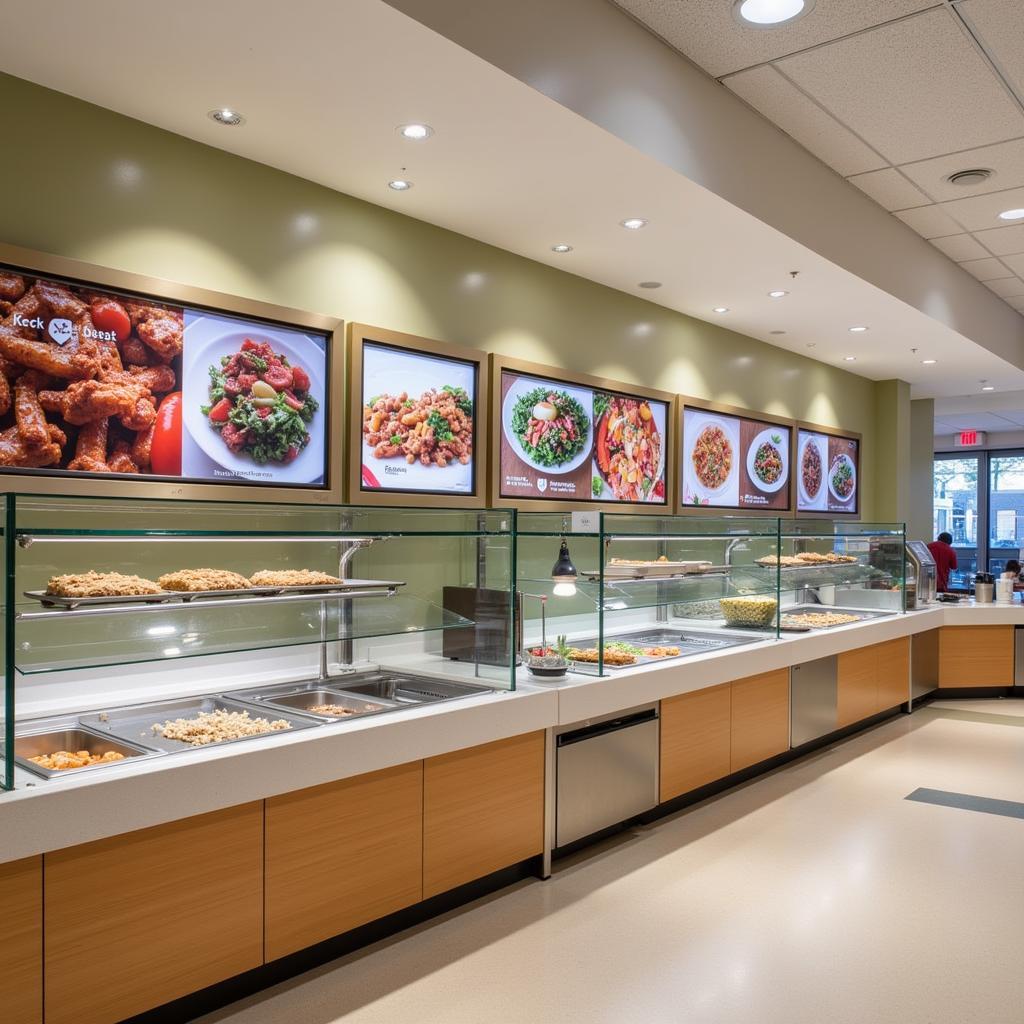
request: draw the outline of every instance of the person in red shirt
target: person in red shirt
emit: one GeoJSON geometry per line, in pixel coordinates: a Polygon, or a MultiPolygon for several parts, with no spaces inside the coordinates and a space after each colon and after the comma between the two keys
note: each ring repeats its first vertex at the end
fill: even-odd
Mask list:
{"type": "Polygon", "coordinates": [[[952,544],[953,537],[947,532],[942,532],[935,541],[931,542],[927,546],[936,564],[936,588],[938,592],[944,592],[948,590],[950,570],[957,570],[957,556],[952,544]]]}

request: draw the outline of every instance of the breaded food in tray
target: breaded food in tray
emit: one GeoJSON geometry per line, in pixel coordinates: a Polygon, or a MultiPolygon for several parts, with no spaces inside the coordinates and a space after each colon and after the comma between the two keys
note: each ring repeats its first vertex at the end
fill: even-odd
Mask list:
{"type": "Polygon", "coordinates": [[[251,585],[255,587],[289,587],[326,586],[340,584],[344,582],[337,577],[323,572],[306,569],[294,569],[292,570],[261,570],[254,573],[250,579],[251,585]]]}
{"type": "Polygon", "coordinates": [[[165,590],[179,592],[199,592],[249,589],[252,585],[246,577],[232,571],[212,568],[196,568],[194,569],[184,569],[162,575],[158,580],[160,587],[165,590]]]}
{"type": "Polygon", "coordinates": [[[45,594],[56,596],[78,598],[159,595],[162,588],[153,581],[134,575],[127,575],[115,572],[107,573],[89,571],[79,574],[55,575],[49,579],[45,594]]]}

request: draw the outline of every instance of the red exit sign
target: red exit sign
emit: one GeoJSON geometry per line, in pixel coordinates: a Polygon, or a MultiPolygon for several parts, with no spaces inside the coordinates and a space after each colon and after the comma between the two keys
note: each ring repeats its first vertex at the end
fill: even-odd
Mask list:
{"type": "Polygon", "coordinates": [[[984,431],[970,430],[964,430],[955,435],[955,447],[976,447],[986,444],[986,435],[984,431]]]}

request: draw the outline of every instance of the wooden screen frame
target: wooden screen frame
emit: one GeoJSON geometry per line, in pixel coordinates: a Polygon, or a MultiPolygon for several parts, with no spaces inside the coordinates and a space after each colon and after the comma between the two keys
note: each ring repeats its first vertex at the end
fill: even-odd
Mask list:
{"type": "Polygon", "coordinates": [[[488,442],[490,384],[488,373],[488,352],[359,323],[349,323],[347,330],[347,415],[348,439],[345,445],[347,461],[348,502],[353,505],[402,506],[413,500],[420,506],[435,508],[486,508],[489,451],[488,442]],[[393,489],[366,492],[361,485],[362,445],[362,406],[363,347],[368,341],[412,352],[476,364],[477,379],[474,407],[475,431],[473,446],[475,474],[473,492],[469,494],[451,494],[393,489]]]}
{"type": "Polygon", "coordinates": [[[794,473],[797,431],[797,421],[791,418],[756,411],[728,404],[679,395],[677,403],[677,422],[676,426],[677,444],[676,458],[678,479],[675,495],[675,506],[676,514],[687,516],[710,516],[718,515],[747,518],[794,518],[796,507],[796,486],[794,473]],[[683,427],[686,408],[695,409],[789,428],[790,435],[789,454],[790,478],[787,487],[789,510],[779,510],[730,506],[700,506],[684,504],[682,494],[683,427]]]}
{"type": "MultiPolygon", "coordinates": [[[[795,474],[793,479],[794,487],[794,501],[795,519],[832,519],[839,516],[843,521],[860,521],[862,516],[861,481],[864,448],[862,434],[841,428],[816,424],[806,421],[798,421],[794,441],[795,446],[794,465],[799,449],[799,434],[801,430],[817,433],[846,440],[856,441],[858,454],[856,499],[854,512],[841,512],[828,510],[800,511],[797,507],[799,496],[795,474]]],[[[823,485],[827,487],[827,480],[823,479],[823,485]]]]}
{"type": "Polygon", "coordinates": [[[326,357],[327,383],[327,413],[324,438],[327,454],[325,487],[152,480],[130,474],[106,476],[62,472],[51,476],[45,470],[0,472],[0,488],[37,494],[246,502],[251,503],[276,502],[323,505],[342,503],[344,444],[332,442],[344,420],[344,350],[343,321],[336,318],[150,277],[52,254],[0,243],[0,264],[32,274],[65,279],[87,286],[91,285],[162,301],[195,307],[325,333],[329,339],[326,357]]]}
{"type": "Polygon", "coordinates": [[[492,354],[490,360],[491,430],[493,440],[489,480],[488,505],[492,508],[516,508],[525,511],[552,512],[568,512],[574,510],[595,510],[652,515],[673,515],[674,502],[671,496],[675,488],[677,396],[668,392],[602,377],[570,371],[563,368],[492,354]],[[666,431],[669,435],[665,447],[665,475],[666,499],[664,504],[587,500],[502,497],[500,491],[501,460],[500,441],[502,431],[501,418],[501,376],[505,370],[575,386],[610,392],[628,397],[660,401],[666,404],[666,431]]]}

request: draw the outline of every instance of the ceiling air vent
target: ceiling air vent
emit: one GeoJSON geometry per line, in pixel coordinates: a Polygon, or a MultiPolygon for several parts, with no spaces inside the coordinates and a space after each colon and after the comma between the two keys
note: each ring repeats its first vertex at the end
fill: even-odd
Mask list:
{"type": "Polygon", "coordinates": [[[982,184],[992,176],[993,171],[989,169],[982,169],[970,169],[962,170],[948,176],[947,181],[951,184],[964,187],[974,187],[982,184]]]}

